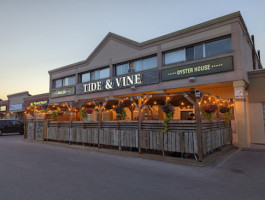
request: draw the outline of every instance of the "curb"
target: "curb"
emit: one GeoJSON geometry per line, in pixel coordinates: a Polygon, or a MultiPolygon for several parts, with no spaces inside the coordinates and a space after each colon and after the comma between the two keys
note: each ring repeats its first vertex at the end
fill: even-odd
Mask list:
{"type": "Polygon", "coordinates": [[[230,152],[235,149],[233,146],[229,146],[225,147],[219,152],[214,153],[206,156],[202,162],[199,162],[194,159],[195,160],[190,160],[183,158],[164,156],[160,155],[144,154],[145,153],[140,154],[137,152],[121,151],[117,150],[100,148],[96,147],[85,146],[74,144],[63,143],[51,141],[41,141],[25,139],[23,141],[35,143],[46,144],[64,147],[75,149],[105,153],[115,155],[127,156],[132,157],[146,159],[161,161],[173,163],[178,164],[190,165],[194,166],[203,167],[216,160],[221,156],[226,154],[230,152]]]}

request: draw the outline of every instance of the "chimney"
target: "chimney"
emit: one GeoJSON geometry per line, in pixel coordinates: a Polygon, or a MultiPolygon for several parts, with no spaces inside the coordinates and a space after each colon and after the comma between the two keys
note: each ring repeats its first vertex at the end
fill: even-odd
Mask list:
{"type": "Polygon", "coordinates": [[[257,54],[259,59],[260,59],[260,50],[257,50],[257,54]]]}

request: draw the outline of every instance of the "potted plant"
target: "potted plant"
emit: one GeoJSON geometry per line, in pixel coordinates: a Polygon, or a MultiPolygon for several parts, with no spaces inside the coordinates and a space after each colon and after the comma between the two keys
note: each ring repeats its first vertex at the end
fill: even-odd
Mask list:
{"type": "Polygon", "coordinates": [[[87,110],[87,120],[90,121],[91,119],[91,115],[93,111],[93,109],[89,108],[87,110]]]}
{"type": "Polygon", "coordinates": [[[208,104],[210,105],[206,105],[202,107],[202,112],[203,116],[209,120],[212,120],[212,113],[213,113],[219,108],[215,105],[214,105],[208,104]]]}
{"type": "Polygon", "coordinates": [[[230,117],[230,113],[231,109],[229,107],[225,106],[220,106],[219,110],[221,114],[222,112],[223,116],[223,117],[226,123],[226,125],[229,125],[230,117]]]}
{"type": "Polygon", "coordinates": [[[57,110],[53,110],[52,113],[52,118],[53,120],[57,120],[58,118],[58,111],[57,110]]]}
{"type": "Polygon", "coordinates": [[[163,111],[164,112],[166,116],[163,122],[164,128],[162,132],[166,133],[167,131],[168,133],[168,122],[173,119],[174,113],[174,108],[170,105],[166,105],[162,107],[163,111]]]}
{"type": "Polygon", "coordinates": [[[126,117],[126,112],[124,108],[125,108],[125,105],[123,103],[119,103],[118,105],[114,110],[116,111],[117,115],[117,119],[124,120],[126,117]]]}

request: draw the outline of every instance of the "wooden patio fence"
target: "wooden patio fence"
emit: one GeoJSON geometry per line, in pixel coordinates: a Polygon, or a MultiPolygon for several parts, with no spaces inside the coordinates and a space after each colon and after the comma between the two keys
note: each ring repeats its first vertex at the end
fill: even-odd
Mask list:
{"type": "Polygon", "coordinates": [[[125,149],[130,150],[135,149],[140,152],[144,151],[148,151],[151,153],[169,154],[170,153],[193,154],[200,161],[202,161],[203,157],[208,154],[219,148],[232,143],[232,136],[231,123],[220,120],[209,122],[211,121],[202,121],[201,124],[200,134],[197,134],[198,128],[195,120],[184,120],[180,121],[170,121],[168,124],[168,132],[162,133],[163,127],[162,121],[133,121],[114,121],[88,122],[74,121],[70,122],[48,121],[25,121],[25,139],[36,140],[41,140],[74,143],[85,145],[89,145],[97,147],[125,149]]]}

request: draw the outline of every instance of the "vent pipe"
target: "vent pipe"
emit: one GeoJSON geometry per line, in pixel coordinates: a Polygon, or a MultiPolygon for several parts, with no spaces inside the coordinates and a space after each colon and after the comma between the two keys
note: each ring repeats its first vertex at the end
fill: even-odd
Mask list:
{"type": "Polygon", "coordinates": [[[255,42],[254,35],[251,35],[252,45],[253,43],[252,54],[253,68],[253,70],[256,70],[256,64],[255,59],[256,61],[255,53],[256,55],[255,48],[255,42]]]}

